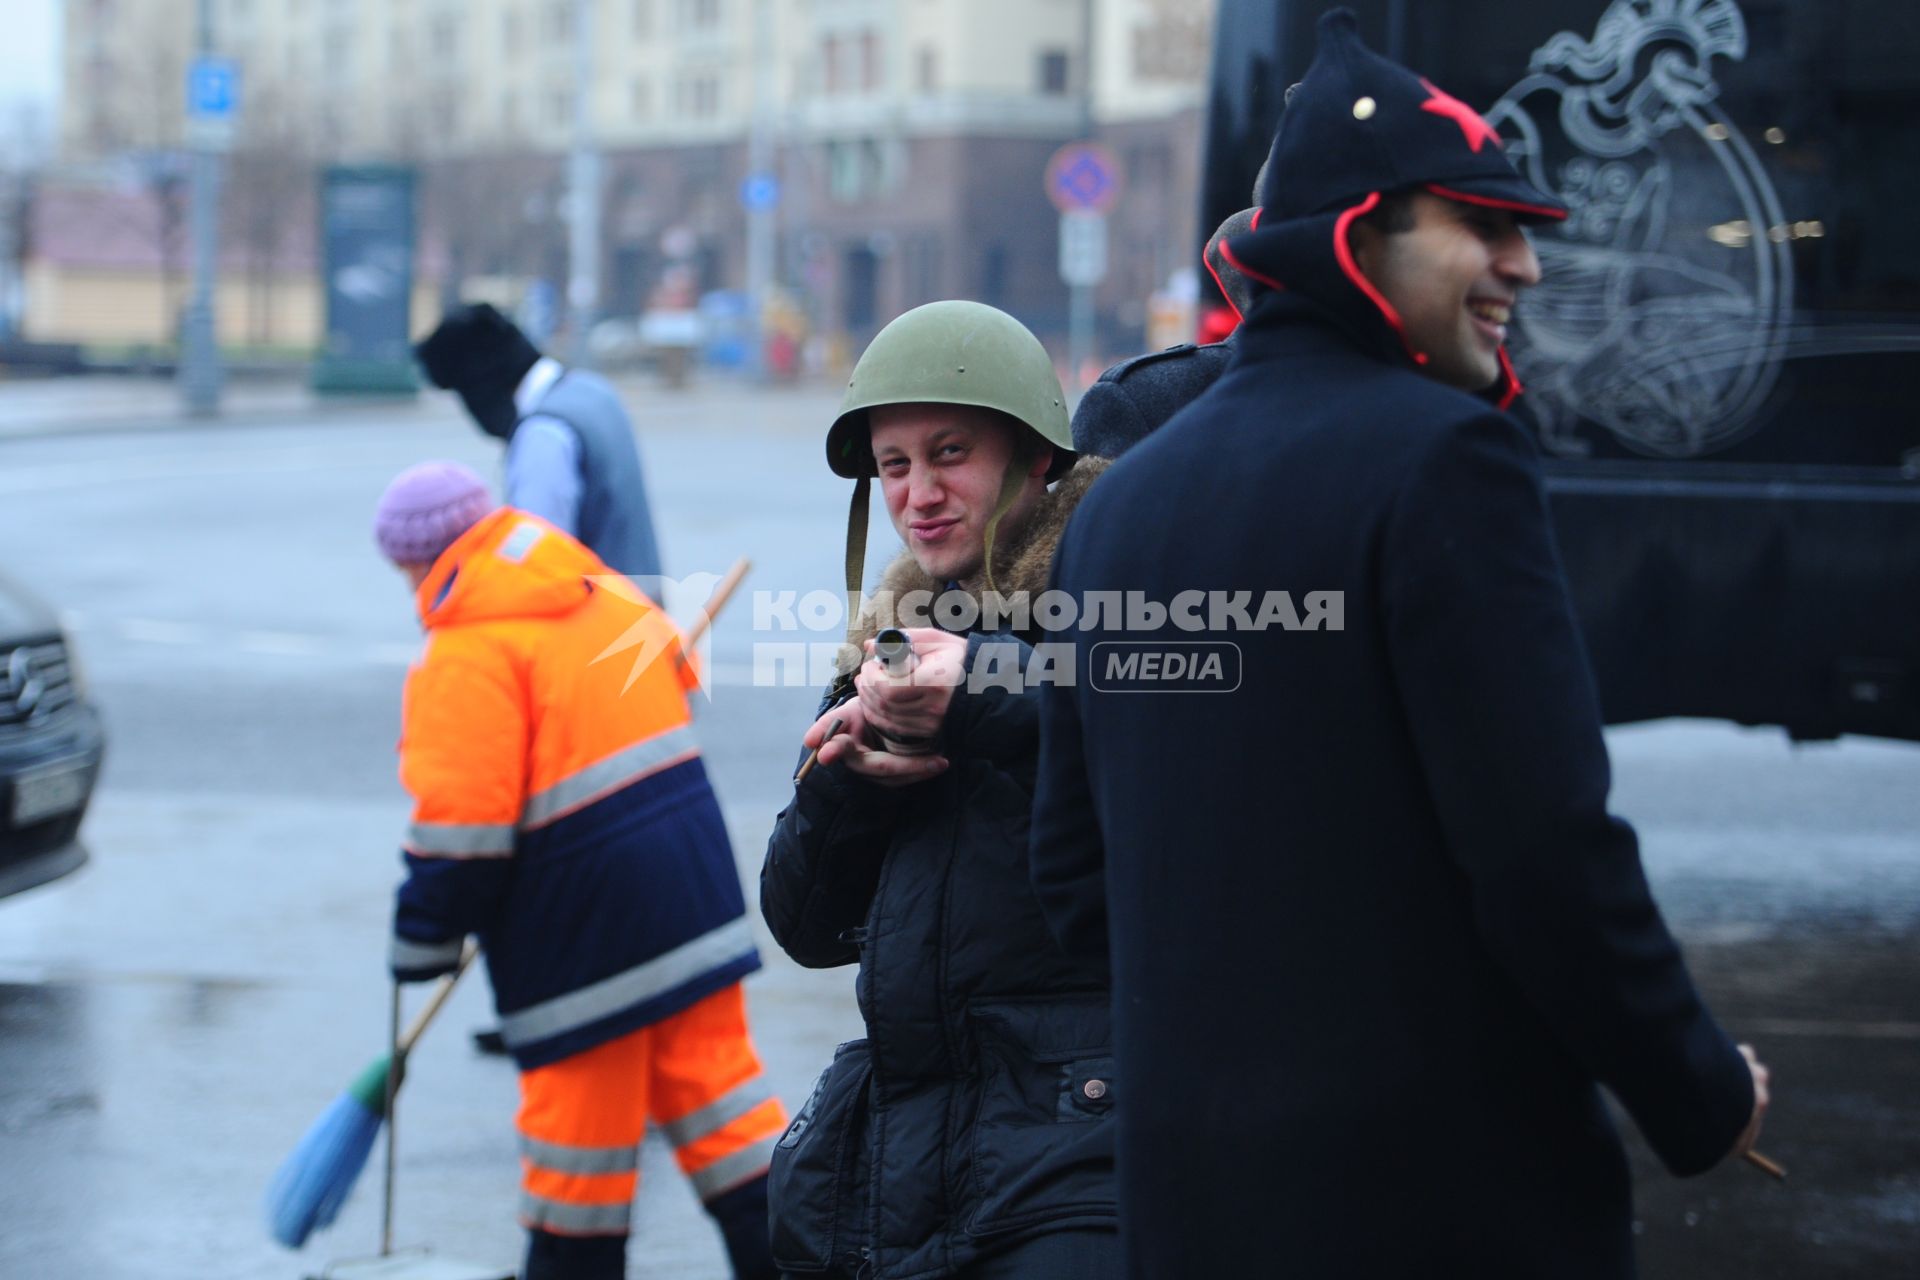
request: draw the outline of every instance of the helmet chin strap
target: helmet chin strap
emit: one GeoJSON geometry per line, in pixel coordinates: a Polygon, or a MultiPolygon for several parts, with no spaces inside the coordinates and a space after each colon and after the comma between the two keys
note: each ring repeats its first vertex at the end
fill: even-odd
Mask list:
{"type": "Polygon", "coordinates": [[[998,594],[993,574],[993,555],[999,524],[1016,500],[1024,486],[1034,458],[1037,453],[1032,431],[1022,431],[1003,477],[995,509],[984,530],[983,570],[986,590],[998,594]]]}
{"type": "Polygon", "coordinates": [[[863,473],[857,479],[849,511],[845,557],[845,579],[847,596],[848,642],[852,641],[859,628],[862,597],[861,587],[869,520],[871,477],[863,473]]]}

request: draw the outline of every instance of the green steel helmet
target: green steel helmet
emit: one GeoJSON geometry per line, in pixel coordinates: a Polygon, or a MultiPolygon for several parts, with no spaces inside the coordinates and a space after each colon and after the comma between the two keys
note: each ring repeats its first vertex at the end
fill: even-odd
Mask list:
{"type": "Polygon", "coordinates": [[[868,439],[868,409],[892,404],[931,403],[977,406],[1004,413],[1027,426],[1055,452],[1046,478],[1051,481],[1070,468],[1074,460],[1066,399],[1051,359],[1038,339],[1023,324],[999,309],[971,301],[949,300],[924,304],[897,317],[872,340],[854,368],[838,415],[827,436],[827,460],[834,473],[848,479],[877,474],[868,439]]]}

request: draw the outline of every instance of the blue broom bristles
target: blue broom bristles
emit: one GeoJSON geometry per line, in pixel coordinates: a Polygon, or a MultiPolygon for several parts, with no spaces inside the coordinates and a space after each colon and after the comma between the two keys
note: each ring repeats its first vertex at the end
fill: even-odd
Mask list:
{"type": "Polygon", "coordinates": [[[301,1248],[313,1230],[332,1223],[365,1165],[384,1120],[387,1059],[382,1056],[325,1109],[275,1173],[265,1196],[265,1212],[272,1237],[287,1248],[301,1248]]]}

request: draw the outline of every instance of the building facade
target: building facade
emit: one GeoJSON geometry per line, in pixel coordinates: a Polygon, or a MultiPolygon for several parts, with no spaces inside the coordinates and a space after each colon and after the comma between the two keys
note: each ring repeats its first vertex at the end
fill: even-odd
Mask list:
{"type": "MultiPolygon", "coordinates": [[[[365,160],[409,162],[423,170],[423,229],[443,250],[445,296],[482,291],[507,300],[537,280],[556,287],[567,278],[567,155],[583,122],[575,87],[587,84],[585,129],[602,158],[598,314],[638,314],[672,264],[690,266],[702,290],[744,288],[748,221],[742,197],[752,155],[764,156],[759,194],[773,196],[774,278],[804,305],[816,331],[857,344],[901,310],[936,297],[971,297],[1010,309],[1050,338],[1064,329],[1068,295],[1057,274],[1057,217],[1041,186],[1047,159],[1060,144],[1087,135],[1108,142],[1128,170],[1111,222],[1110,278],[1100,293],[1103,330],[1114,353],[1137,346],[1147,297],[1197,261],[1196,183],[1211,4],[1157,0],[213,0],[214,48],[240,65],[242,107],[226,202],[250,205],[257,235],[269,235],[267,205],[310,219],[309,179],[288,182],[285,170],[365,160]]],[[[195,0],[68,0],[62,156],[80,169],[129,155],[168,156],[180,147],[179,89],[192,46],[195,0]]]]}

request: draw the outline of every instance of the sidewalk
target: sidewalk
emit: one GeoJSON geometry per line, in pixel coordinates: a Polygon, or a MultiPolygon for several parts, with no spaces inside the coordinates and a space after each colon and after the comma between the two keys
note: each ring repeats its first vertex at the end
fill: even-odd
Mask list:
{"type": "MultiPolygon", "coordinates": [[[[414,397],[358,396],[315,396],[300,378],[243,378],[228,382],[217,418],[192,418],[184,414],[178,389],[170,379],[112,375],[86,375],[73,377],[0,379],[0,442],[60,435],[139,433],[192,429],[251,428],[332,422],[461,419],[466,416],[457,397],[426,386],[414,397]]],[[[658,430],[711,431],[743,418],[766,424],[821,431],[834,415],[843,388],[833,379],[767,387],[720,376],[698,379],[685,390],[666,390],[647,374],[616,374],[611,378],[643,434],[658,430]]]]}
{"type": "Polygon", "coordinates": [[[457,404],[440,405],[441,396],[424,393],[417,397],[316,397],[302,380],[287,378],[248,378],[229,381],[223,391],[220,413],[214,418],[191,418],[183,411],[178,386],[169,378],[110,375],[84,375],[71,377],[0,379],[0,441],[59,434],[119,433],[226,425],[255,426],[323,420],[372,410],[385,415],[457,411],[457,404]]]}

